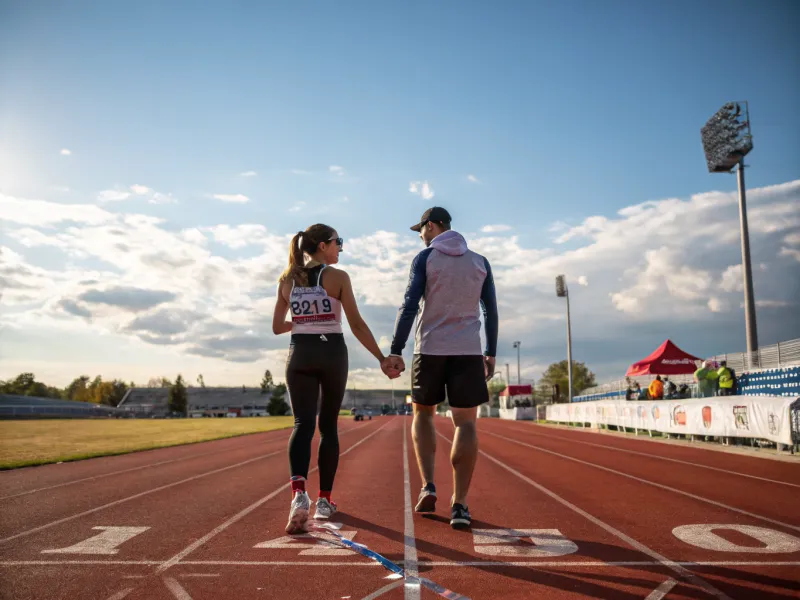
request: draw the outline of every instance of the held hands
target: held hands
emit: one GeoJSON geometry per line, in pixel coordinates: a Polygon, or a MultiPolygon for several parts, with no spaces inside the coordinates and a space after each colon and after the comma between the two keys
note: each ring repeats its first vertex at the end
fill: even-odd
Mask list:
{"type": "Polygon", "coordinates": [[[483,356],[484,364],[484,368],[486,381],[492,378],[494,374],[496,360],[495,357],[483,356]]]}
{"type": "Polygon", "coordinates": [[[405,369],[405,365],[402,357],[396,356],[387,356],[380,362],[382,372],[390,379],[398,378],[405,369]]]}

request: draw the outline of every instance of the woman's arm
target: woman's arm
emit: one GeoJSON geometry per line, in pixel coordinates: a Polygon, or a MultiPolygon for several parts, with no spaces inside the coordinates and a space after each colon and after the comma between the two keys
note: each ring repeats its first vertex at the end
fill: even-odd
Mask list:
{"type": "Polygon", "coordinates": [[[287,282],[280,282],[277,288],[277,295],[273,315],[272,328],[274,335],[278,335],[292,331],[292,325],[291,321],[286,321],[285,318],[289,307],[288,302],[283,292],[284,286],[287,282]]]}
{"type": "Polygon", "coordinates": [[[373,334],[361,316],[357,306],[350,278],[346,272],[336,270],[340,275],[342,283],[341,294],[340,300],[352,332],[359,341],[378,361],[383,362],[385,358],[374,338],[373,334]]]}

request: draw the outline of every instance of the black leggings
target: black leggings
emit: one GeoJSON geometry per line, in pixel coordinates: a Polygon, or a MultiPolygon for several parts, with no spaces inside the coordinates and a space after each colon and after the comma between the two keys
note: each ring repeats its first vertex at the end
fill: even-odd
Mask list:
{"type": "Polygon", "coordinates": [[[295,424],[289,443],[290,476],[301,476],[307,479],[311,455],[311,444],[315,429],[318,404],[321,390],[321,403],[319,411],[320,442],[318,452],[318,463],[320,478],[320,491],[331,491],[339,461],[339,447],[337,427],[339,412],[346,388],[348,373],[348,357],[347,348],[342,334],[325,334],[326,341],[318,334],[294,334],[292,338],[286,369],[286,378],[295,424]]]}

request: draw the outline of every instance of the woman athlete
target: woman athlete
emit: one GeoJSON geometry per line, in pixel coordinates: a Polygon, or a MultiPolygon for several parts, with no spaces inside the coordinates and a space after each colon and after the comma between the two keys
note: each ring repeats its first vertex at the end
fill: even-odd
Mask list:
{"type": "Polygon", "coordinates": [[[290,242],[288,266],[280,276],[273,318],[273,332],[277,335],[291,331],[290,348],[286,366],[286,381],[295,422],[289,442],[289,458],[292,499],[286,532],[292,534],[305,532],[310,508],[310,500],[305,488],[309,468],[320,390],[322,395],[319,417],[320,440],[318,454],[320,485],[314,518],[327,519],[336,512],[336,505],[330,498],[339,459],[337,424],[348,376],[348,351],[342,334],[341,313],[343,308],[353,334],[379,362],[384,373],[392,379],[401,373],[391,368],[358,310],[349,276],[343,271],[329,266],[337,263],[344,242],[334,229],[324,224],[315,224],[296,234],[290,242]],[[291,321],[285,321],[287,311],[291,311],[291,321]]]}

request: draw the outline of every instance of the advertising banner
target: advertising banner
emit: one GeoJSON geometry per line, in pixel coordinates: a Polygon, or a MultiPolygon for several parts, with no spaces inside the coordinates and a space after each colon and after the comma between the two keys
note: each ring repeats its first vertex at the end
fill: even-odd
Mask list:
{"type": "Polygon", "coordinates": [[[610,425],[669,433],[766,439],[778,443],[791,445],[790,406],[798,397],[752,396],[733,396],[661,401],[635,401],[615,400],[549,405],[546,409],[547,420],[555,422],[582,422],[597,425],[610,425]]]}

